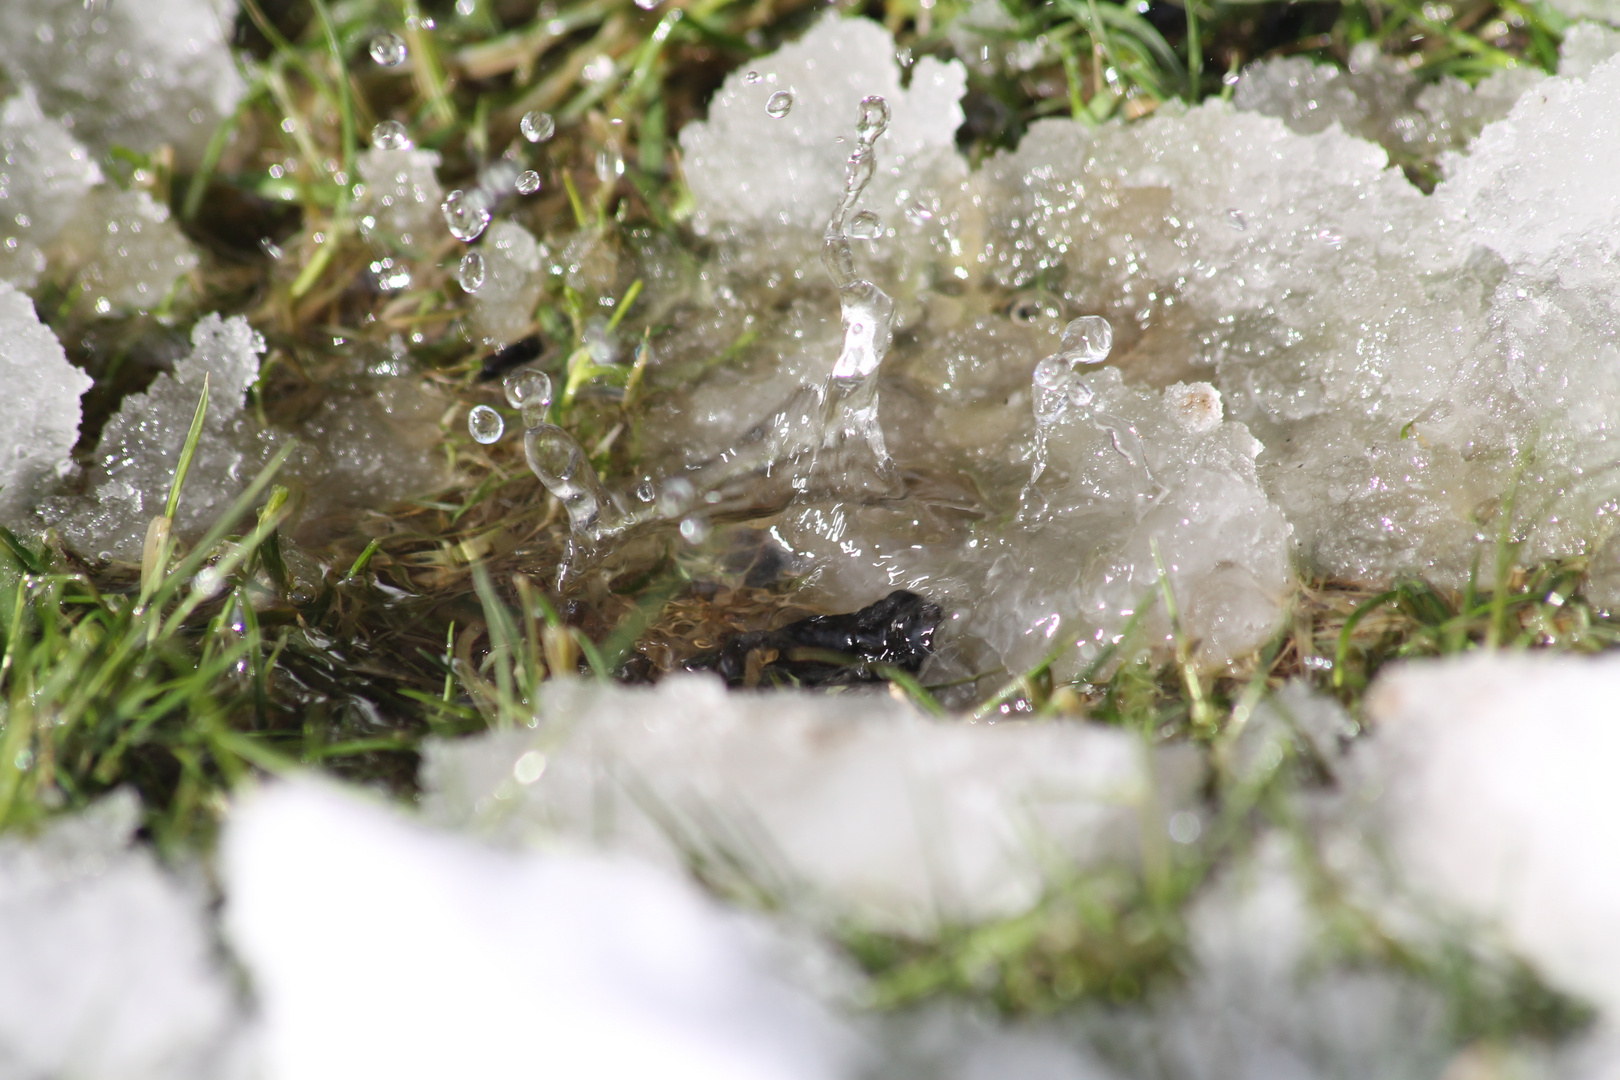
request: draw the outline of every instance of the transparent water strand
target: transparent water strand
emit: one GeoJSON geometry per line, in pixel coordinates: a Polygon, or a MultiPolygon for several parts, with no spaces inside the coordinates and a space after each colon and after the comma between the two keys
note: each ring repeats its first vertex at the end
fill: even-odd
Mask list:
{"type": "Polygon", "coordinates": [[[620,531],[631,521],[602,482],[580,443],[567,430],[543,420],[528,427],[524,436],[525,457],[530,468],[548,492],[558,499],[568,516],[572,533],[588,541],[597,542],[620,531]]]}
{"type": "Polygon", "coordinates": [[[877,372],[891,343],[894,302],[880,287],[856,274],[849,227],[857,215],[854,209],[875,174],[875,143],[887,130],[891,116],[888,104],[882,96],[872,95],[861,100],[856,129],[856,145],[848,160],[844,191],[824,231],[822,259],[838,290],[844,336],[840,353],[824,391],[820,436],[812,471],[838,480],[859,474],[861,464],[875,466],[879,488],[891,487],[893,468],[878,420],[877,372]],[[870,452],[871,462],[857,462],[851,458],[850,447],[862,445],[870,452]]]}
{"type": "Polygon", "coordinates": [[[1049,461],[1048,444],[1054,429],[1069,417],[1088,422],[1108,435],[1115,450],[1143,475],[1150,493],[1148,504],[1155,503],[1165,490],[1154,478],[1147,459],[1146,448],[1133,422],[1097,408],[1095,391],[1081,370],[1104,362],[1112,350],[1113,336],[1111,325],[1101,316],[1087,316],[1071,321],[1065,329],[1057,352],[1039,361],[1033,374],[1033,403],[1036,425],[1036,442],[1031,475],[1022,500],[1026,517],[1045,511],[1046,501],[1036,486],[1049,461]]]}

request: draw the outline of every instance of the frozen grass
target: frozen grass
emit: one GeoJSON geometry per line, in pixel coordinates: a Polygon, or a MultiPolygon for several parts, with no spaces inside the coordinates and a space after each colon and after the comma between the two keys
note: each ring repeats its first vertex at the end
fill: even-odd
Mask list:
{"type": "MultiPolygon", "coordinates": [[[[567,533],[555,502],[542,502],[515,446],[473,444],[460,409],[447,416],[443,448],[454,478],[445,488],[363,518],[289,532],[289,499],[269,469],[194,548],[177,549],[157,527],[142,566],[94,564],[57,542],[0,534],[0,827],[25,829],[125,783],[141,793],[149,833],[161,849],[209,844],[231,786],[250,772],[311,764],[403,794],[412,790],[419,741],[517,723],[537,683],[559,671],[614,678],[640,645],[678,653],[715,632],[769,626],[794,604],[785,586],[746,584],[747,559],[684,555],[656,536],[635,540],[561,596],[516,570],[554,564],[567,533]]],[[[450,243],[404,287],[379,292],[374,264],[387,257],[362,236],[353,184],[367,132],[384,117],[405,121],[417,146],[440,154],[448,187],[514,141],[526,111],[553,112],[559,134],[528,152],[544,186],[513,215],[537,235],[598,251],[657,245],[690,251],[673,137],[728,72],[805,28],[815,11],[803,0],[697,1],[645,11],[627,0],[534,5],[299,4],[244,0],[238,40],[257,60],[246,94],[190,174],[177,172],[172,154],[113,151],[107,173],[171,205],[205,258],[178,307],[136,319],[85,321],[72,280],[45,280],[38,308],[97,382],[87,407],[90,430],[162,363],[174,326],[212,309],[247,313],[271,347],[250,406],[268,417],[294,417],[320,400],[342,348],[385,352],[396,334],[437,385],[471,403],[494,358],[466,344],[450,243]],[[401,68],[379,68],[366,54],[374,33],[400,30],[412,56],[401,68]],[[595,167],[601,154],[623,158],[623,174],[595,167]]],[[[1521,569],[1506,556],[1456,595],[1413,580],[1379,592],[1341,581],[1302,584],[1283,632],[1238,670],[1213,677],[1184,662],[1152,660],[1129,638],[1074,683],[1055,683],[1047,667],[977,673],[980,716],[1087,717],[1202,748],[1213,767],[1205,841],[1127,875],[1072,881],[1025,917],[915,942],[849,927],[844,944],[875,977],[877,1002],[894,1006],[945,992],[984,996],[1008,1011],[1045,1011],[1081,996],[1133,999],[1183,966],[1183,906],[1211,869],[1269,825],[1291,828],[1284,792],[1317,782],[1320,764],[1294,749],[1260,778],[1228,768],[1232,748],[1261,700],[1291,678],[1304,678],[1358,712],[1361,690],[1388,660],[1495,646],[1594,651],[1615,643],[1620,621],[1584,602],[1580,562],[1521,569]]],[[[970,69],[963,142],[974,159],[1009,144],[1043,115],[1140,118],[1167,101],[1230,93],[1229,73],[1261,56],[1300,54],[1343,63],[1356,43],[1372,39],[1428,77],[1478,78],[1518,62],[1553,68],[1563,20],[1526,3],[1142,6],[1097,0],[1010,3],[997,19],[952,0],[893,0],[861,9],[889,26],[912,56],[961,54],[970,69]]],[[[637,475],[645,366],[595,364],[587,340],[590,313],[606,309],[637,338],[657,332],[661,313],[637,307],[643,283],[624,279],[592,293],[557,282],[535,315],[559,394],[551,419],[573,431],[608,476],[637,475]]],[[[1494,966],[1468,950],[1414,957],[1346,908],[1346,952],[1410,968],[1446,989],[1461,1034],[1567,1031],[1582,1015],[1517,968],[1494,966]]],[[[891,672],[896,691],[939,713],[962,692],[891,672]]],[[[1433,161],[1400,162],[1420,185],[1434,180],[1433,161]]]]}

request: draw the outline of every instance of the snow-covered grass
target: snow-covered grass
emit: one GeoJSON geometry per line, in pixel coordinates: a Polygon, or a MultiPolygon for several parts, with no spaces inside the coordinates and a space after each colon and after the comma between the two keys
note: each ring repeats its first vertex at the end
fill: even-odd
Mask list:
{"type": "MultiPolygon", "coordinates": [[[[0,290],[0,442],[26,451],[0,466],[0,826],[26,838],[121,787],[139,793],[144,836],[177,865],[204,851],[254,778],[316,768],[424,802],[430,814],[518,846],[623,841],[743,908],[814,929],[850,968],[843,1006],[902,1008],[955,997],[1015,1015],[1082,1015],[1082,1049],[1040,1033],[996,1053],[1061,1060],[1072,1075],[1187,1075],[1177,1052],[1223,1075],[1263,1075],[1276,1054],[1334,1076],[1578,1031],[1611,991],[1513,918],[1507,941],[1452,924],[1353,856],[1374,828],[1355,803],[1366,688],[1390,662],[1519,647],[1585,654],[1614,645],[1600,497],[1546,520],[1513,516],[1516,492],[1598,491],[1603,420],[1532,362],[1472,382],[1475,425],[1365,389],[1353,305],[1417,314],[1390,330],[1448,342],[1439,292],[1455,278],[1485,296],[1507,270],[1473,260],[1421,281],[1404,253],[1340,227],[1374,194],[1412,238],[1465,221],[1508,263],[1541,260],[1535,302],[1549,312],[1591,265],[1554,244],[1604,227],[1608,201],[1567,197],[1584,152],[1571,124],[1612,81],[1613,32],[1583,25],[1559,58],[1564,16],[1517,3],[1347,5],[1321,24],[1314,5],[891,2],[843,24],[801,3],[495,5],[243,5],[234,32],[164,33],[173,5],[0,0],[6,78],[4,228],[0,290]],[[486,384],[509,361],[550,371],[558,393],[547,412],[619,493],[739,444],[752,421],[832,365],[839,307],[816,264],[824,197],[841,185],[858,98],[878,88],[895,120],[872,192],[886,231],[859,250],[892,277],[900,322],[885,399],[912,497],[904,506],[726,502],[687,534],[653,527],[602,550],[576,545],[512,439],[483,447],[465,434],[469,405],[507,407],[486,384]],[[610,688],[615,677],[665,672],[735,633],[866,600],[912,571],[952,601],[936,667],[874,670],[895,699],[721,697],[717,687],[610,688]],[[1409,518],[1311,416],[1300,386],[1242,366],[1271,331],[1308,353],[1395,464],[1441,453],[1451,478],[1409,518]],[[1052,470],[1026,494],[1030,369],[1093,299],[1119,324],[1116,361],[1049,430],[1052,470]],[[1347,284],[1303,345],[1276,328],[1224,330],[1225,307],[1272,318],[1235,279],[1249,264],[1292,277],[1288,297],[1335,273],[1347,284]],[[1507,453],[1495,391],[1505,384],[1565,422],[1540,461],[1507,453]],[[437,208],[449,190],[491,202],[478,285],[437,208]],[[1315,170],[1306,232],[1267,217],[1298,162],[1315,170]],[[1473,173],[1460,164],[1482,129],[1556,66],[1568,78],[1481,137],[1473,173]],[[1334,518],[1274,464],[1286,452],[1334,490],[1334,518]],[[1063,184],[1091,185],[1094,235],[1064,217],[1063,184]],[[1182,331],[1222,358],[1196,371],[1174,358],[1182,331]],[[380,31],[400,33],[408,59],[383,67],[370,50],[380,31]],[[152,74],[106,55],[126,35],[153,61],[152,74]],[[1201,294],[1182,263],[1207,258],[1220,277],[1201,294]],[[557,135],[530,142],[521,118],[551,112],[557,135]],[[1541,153],[1545,187],[1502,175],[1541,153]],[[1067,834],[1029,809],[1070,801],[1067,834]],[[859,60],[821,83],[825,49],[859,60]],[[948,890],[935,857],[973,864],[948,890]],[[780,89],[797,95],[786,117],[764,111],[780,89]],[[945,821],[944,852],[916,835],[945,821]],[[1019,260],[1064,246],[1037,274],[1019,260]],[[595,741],[564,737],[585,716],[595,741]]],[[[586,944],[530,941],[536,978],[502,1009],[568,1000],[566,981],[614,962],[614,924],[596,908],[629,895],[714,948],[625,984],[684,980],[750,952],[715,909],[652,870],[486,849],[303,790],[250,808],[232,849],[237,954],[257,969],[271,1048],[297,1076],[341,1035],[319,993],[366,996],[368,1025],[411,1074],[411,1025],[447,1015],[406,999],[441,976],[486,984],[533,910],[468,946],[480,888],[513,893],[588,928],[586,944]],[[413,899],[366,937],[322,916],[390,902],[367,866],[413,899]],[[414,928],[438,966],[411,964],[414,928]]],[[[612,1033],[670,1023],[666,1002],[625,1007],[613,987],[580,1015],[612,1033]]],[[[1602,322],[1597,301],[1560,310],[1551,360],[1602,322]]],[[[732,1055],[737,1033],[685,1010],[676,1042],[702,1029],[732,1055]]],[[[1395,831],[1396,847],[1421,862],[1451,834],[1395,831]]],[[[1453,788],[1422,772],[1385,776],[1442,803],[1453,788]]],[[[519,1061],[530,1036],[498,1032],[490,1060],[519,1061]]],[[[1480,906],[1477,885],[1450,875],[1439,900],[1480,906]]],[[[116,837],[116,875],[157,873],[116,837]]],[[[1478,302],[1475,331],[1521,309],[1478,302]]],[[[745,971],[709,1011],[759,987],[745,971]]],[[[894,1061],[928,1057],[914,1033],[894,1061]]],[[[420,1044],[455,1059],[456,1035],[420,1044]]]]}

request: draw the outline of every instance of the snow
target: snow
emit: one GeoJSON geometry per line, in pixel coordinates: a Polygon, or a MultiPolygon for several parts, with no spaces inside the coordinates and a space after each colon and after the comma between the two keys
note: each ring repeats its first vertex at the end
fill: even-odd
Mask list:
{"type": "Polygon", "coordinates": [[[1406,664],[1384,674],[1369,692],[1365,708],[1375,741],[1368,747],[1370,779],[1381,792],[1375,808],[1399,867],[1412,884],[1452,908],[1494,926],[1555,985],[1598,1004],[1611,1023],[1620,1021],[1620,933],[1613,915],[1620,907],[1620,872],[1611,856],[1614,837],[1620,834],[1620,791],[1612,781],[1620,762],[1620,729],[1613,723],[1615,698],[1620,691],[1620,660],[1482,653],[1452,660],[1406,664]]]}
{"type": "Polygon", "coordinates": [[[914,66],[908,88],[902,89],[892,36],[874,22],[827,13],[798,40],[730,75],[709,104],[708,119],[688,124],[680,133],[684,171],[696,202],[694,225],[701,234],[726,224],[781,226],[820,232],[843,189],[845,161],[854,147],[854,131],[860,99],[874,94],[883,96],[892,110],[892,125],[879,146],[879,181],[873,194],[889,191],[920,162],[954,150],[954,136],[964,117],[957,102],[966,89],[966,73],[961,64],[924,57],[914,66]],[[792,110],[780,117],[769,115],[765,104],[777,91],[793,94],[792,110]]]}
{"type": "Polygon", "coordinates": [[[516,223],[503,220],[490,225],[478,248],[485,260],[486,280],[474,295],[474,328],[485,345],[498,347],[522,338],[533,324],[535,310],[543,288],[541,248],[533,235],[516,223]]]}
{"type": "Polygon", "coordinates": [[[227,43],[235,17],[235,3],[206,0],[130,0],[87,6],[76,0],[3,0],[0,4],[0,24],[8,29],[0,38],[0,68],[14,84],[33,85],[46,111],[67,121],[75,137],[101,154],[116,145],[142,153],[172,143],[182,164],[197,162],[216,126],[231,113],[246,87],[227,43]]]}
{"type": "Polygon", "coordinates": [[[729,694],[710,676],[669,677],[652,689],[627,689],[566,680],[547,684],[537,728],[430,745],[423,766],[424,808],[435,819],[534,844],[558,835],[592,839],[678,865],[694,856],[718,868],[733,862],[744,883],[764,888],[820,924],[851,916],[863,924],[925,931],[941,920],[976,920],[1021,912],[1039,898],[1049,868],[1135,859],[1142,825],[1191,793],[1190,760],[1173,754],[1153,762],[1136,738],[1122,731],[1077,724],[983,726],[927,719],[887,697],[729,694]]]}
{"type": "Polygon", "coordinates": [[[0,1076],[14,1079],[67,1075],[85,1080],[218,1080],[245,1075],[239,1008],[204,921],[204,898],[159,867],[148,851],[130,845],[139,809],[134,794],[125,790],[105,798],[88,811],[50,823],[38,837],[0,836],[0,1076]]]}
{"type": "Polygon", "coordinates": [[[0,278],[24,288],[32,288],[47,264],[42,246],[49,244],[71,218],[90,189],[102,181],[101,172],[89,153],[61,124],[44,116],[32,88],[28,88],[0,105],[0,250],[0,278]]]}
{"type": "Polygon", "coordinates": [[[249,798],[235,811],[225,837],[223,858],[229,939],[251,969],[262,1015],[265,1080],[320,1080],[324,1078],[555,1075],[581,1079],[644,1076],[714,1080],[815,1080],[843,1075],[852,1044],[827,1013],[767,971],[760,937],[680,878],[635,861],[564,851],[516,855],[433,830],[362,798],[307,781],[275,786],[249,798]]]}
{"type": "Polygon", "coordinates": [[[241,413],[246,391],[257,377],[264,341],[242,315],[223,319],[215,313],[198,321],[192,332],[192,352],[176,364],[173,373],[160,374],[144,392],[127,397],[104,427],[88,479],[89,493],[85,498],[54,501],[46,506],[47,521],[65,517],[60,526],[81,551],[138,562],[149,519],[162,513],[176,465],[207,377],[209,381],[209,409],[176,516],[177,532],[191,537],[201,532],[255,474],[251,434],[241,413]]]}
{"type": "Polygon", "coordinates": [[[31,300],[12,286],[0,280],[0,382],[7,390],[0,398],[0,522],[17,523],[44,485],[68,471],[81,417],[79,398],[92,385],[90,377],[70,364],[55,334],[38,320],[31,300]]]}

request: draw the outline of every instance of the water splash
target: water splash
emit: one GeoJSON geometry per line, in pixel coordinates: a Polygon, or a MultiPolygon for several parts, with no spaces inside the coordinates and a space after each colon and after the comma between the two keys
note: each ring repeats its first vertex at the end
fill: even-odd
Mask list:
{"type": "Polygon", "coordinates": [[[874,465],[880,489],[892,487],[892,465],[878,420],[877,372],[892,341],[893,300],[874,283],[857,275],[850,239],[850,227],[856,205],[876,172],[875,144],[888,128],[891,113],[885,98],[874,95],[861,99],[855,148],[848,160],[844,192],[824,231],[822,259],[838,290],[844,336],[842,348],[825,389],[821,430],[814,471],[835,480],[849,480],[874,465]],[[872,460],[862,462],[850,450],[864,444],[872,460]]]}
{"type": "Polygon", "coordinates": [[[1112,326],[1101,316],[1087,316],[1071,321],[1065,329],[1057,352],[1039,361],[1032,376],[1036,432],[1036,446],[1030,479],[1024,493],[1025,517],[1032,516],[1045,510],[1045,500],[1035,488],[1048,463],[1048,442],[1053,431],[1068,415],[1089,422],[1108,435],[1116,451],[1145,476],[1156,500],[1166,490],[1155,481],[1148,464],[1144,444],[1133,423],[1097,408],[1095,390],[1080,369],[1101,364],[1111,352],[1113,337],[1112,326]]]}

